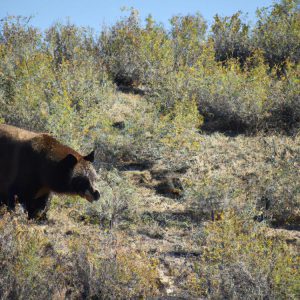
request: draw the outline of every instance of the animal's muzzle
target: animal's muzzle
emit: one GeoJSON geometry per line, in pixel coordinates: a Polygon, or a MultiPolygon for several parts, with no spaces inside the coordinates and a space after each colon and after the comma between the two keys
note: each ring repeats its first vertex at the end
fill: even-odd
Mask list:
{"type": "Polygon", "coordinates": [[[83,196],[84,198],[90,202],[96,201],[99,200],[100,196],[100,193],[96,190],[87,190],[83,196]]]}
{"type": "Polygon", "coordinates": [[[92,193],[94,200],[95,201],[99,200],[100,196],[100,193],[96,190],[92,193]]]}

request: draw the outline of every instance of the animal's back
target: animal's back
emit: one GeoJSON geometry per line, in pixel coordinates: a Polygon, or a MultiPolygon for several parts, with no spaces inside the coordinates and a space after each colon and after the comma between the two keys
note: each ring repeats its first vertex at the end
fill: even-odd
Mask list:
{"type": "Polygon", "coordinates": [[[37,183],[44,180],[42,177],[48,176],[50,172],[46,170],[50,164],[52,165],[64,159],[69,154],[73,154],[79,161],[81,158],[80,154],[71,148],[60,143],[60,142],[50,135],[45,133],[37,133],[5,124],[0,124],[0,191],[7,188],[13,184],[22,185],[28,185],[29,181],[35,181],[37,183]]]}
{"type": "Polygon", "coordinates": [[[20,151],[24,144],[28,143],[31,140],[39,135],[36,133],[32,132],[9,125],[1,124],[0,127],[0,193],[6,190],[15,180],[20,168],[20,151]]]}

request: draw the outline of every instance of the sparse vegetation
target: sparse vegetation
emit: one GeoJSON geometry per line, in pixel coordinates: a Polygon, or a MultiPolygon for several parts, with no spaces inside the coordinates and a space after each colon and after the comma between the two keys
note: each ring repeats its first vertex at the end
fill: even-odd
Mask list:
{"type": "Polygon", "coordinates": [[[195,157],[194,164],[184,176],[183,181],[186,193],[186,200],[190,205],[190,210],[200,219],[211,219],[211,215],[218,215],[225,211],[234,209],[238,215],[242,214],[249,219],[259,215],[275,225],[297,226],[299,222],[299,202],[300,198],[299,171],[300,145],[298,136],[293,139],[281,136],[233,137],[216,136],[203,137],[199,154],[195,157]]]}
{"type": "Polygon", "coordinates": [[[299,8],[295,0],[283,0],[268,8],[258,9],[256,25],[250,26],[240,11],[229,17],[216,16],[211,29],[200,14],[172,17],[168,30],[150,16],[142,23],[136,9],[112,26],[103,29],[99,35],[86,28],[80,28],[70,23],[53,25],[44,32],[30,25],[30,19],[25,17],[8,17],[0,21],[0,121],[32,130],[49,132],[61,141],[84,153],[96,146],[96,166],[100,173],[99,188],[102,198],[92,205],[81,199],[54,195],[45,221],[28,221],[19,206],[15,212],[9,212],[2,206],[0,213],[0,299],[115,299],[148,298],[168,295],[188,298],[221,299],[298,299],[300,291],[299,287],[300,157],[299,41],[300,37],[299,8]]]}

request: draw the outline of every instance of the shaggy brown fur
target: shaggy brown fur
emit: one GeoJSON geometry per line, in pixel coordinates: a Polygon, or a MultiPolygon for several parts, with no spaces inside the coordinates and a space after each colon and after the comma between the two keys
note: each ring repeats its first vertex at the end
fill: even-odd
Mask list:
{"type": "Polygon", "coordinates": [[[84,157],[71,148],[62,144],[50,135],[42,133],[36,133],[11,126],[2,124],[0,127],[0,202],[5,203],[10,209],[14,209],[16,196],[28,212],[29,218],[37,217],[38,213],[44,210],[51,192],[67,194],[79,195],[85,198],[89,201],[98,200],[100,196],[99,193],[93,186],[97,176],[92,164],[94,157],[94,152],[84,157]]]}

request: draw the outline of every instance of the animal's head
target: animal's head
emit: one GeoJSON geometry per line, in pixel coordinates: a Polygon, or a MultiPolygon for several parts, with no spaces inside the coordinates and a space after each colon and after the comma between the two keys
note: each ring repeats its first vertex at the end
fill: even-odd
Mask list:
{"type": "Polygon", "coordinates": [[[66,180],[67,189],[67,193],[76,194],[84,198],[90,202],[97,201],[100,197],[100,192],[95,188],[95,184],[98,176],[92,164],[94,161],[94,150],[89,155],[78,158],[72,154],[68,154],[60,163],[60,167],[64,169],[68,174],[67,178],[64,178],[64,182],[66,180]]]}

